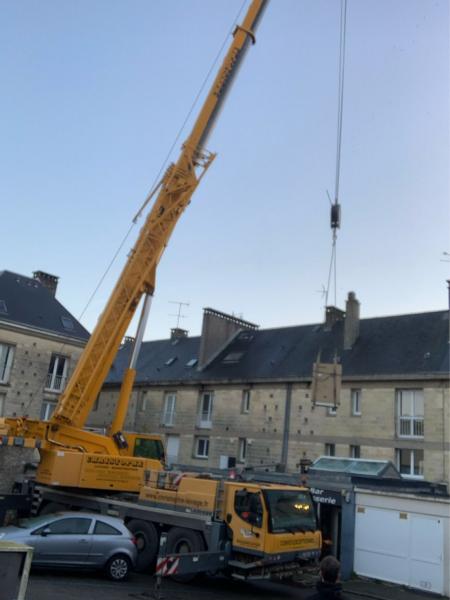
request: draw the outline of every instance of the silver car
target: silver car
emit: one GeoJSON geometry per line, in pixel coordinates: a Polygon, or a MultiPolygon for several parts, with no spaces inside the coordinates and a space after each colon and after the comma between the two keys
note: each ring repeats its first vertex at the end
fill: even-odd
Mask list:
{"type": "Polygon", "coordinates": [[[120,519],[97,514],[78,512],[60,512],[19,520],[17,525],[0,528],[0,540],[10,540],[26,544],[34,548],[32,565],[42,567],[70,567],[104,569],[109,578],[118,581],[126,579],[130,571],[135,566],[137,551],[133,536],[120,519]]]}

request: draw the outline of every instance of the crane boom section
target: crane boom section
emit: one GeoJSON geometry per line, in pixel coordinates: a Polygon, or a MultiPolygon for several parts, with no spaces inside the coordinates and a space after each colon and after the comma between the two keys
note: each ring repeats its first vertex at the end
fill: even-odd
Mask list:
{"type": "Polygon", "coordinates": [[[74,427],[83,427],[113,362],[121,342],[133,317],[143,293],[153,293],[155,285],[155,270],[176,223],[189,202],[198,184],[215,156],[203,148],[246,50],[254,37],[253,32],[268,0],[253,0],[241,26],[237,26],[233,35],[233,40],[197,119],[176,163],[170,166],[162,180],[157,198],[143,226],[109,300],[86,346],[51,419],[54,425],[70,425],[74,427]]]}

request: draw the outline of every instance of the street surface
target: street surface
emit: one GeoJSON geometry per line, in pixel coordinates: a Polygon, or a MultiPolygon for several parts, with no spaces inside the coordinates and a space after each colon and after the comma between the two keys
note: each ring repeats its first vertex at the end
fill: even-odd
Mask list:
{"type": "MultiPolygon", "coordinates": [[[[155,579],[149,575],[133,573],[129,581],[122,583],[111,582],[100,574],[71,572],[48,572],[32,571],[25,600],[154,600],[155,579]]],[[[160,595],[161,600],[286,600],[290,599],[305,600],[313,593],[313,587],[304,587],[300,585],[265,582],[247,583],[231,580],[221,577],[205,577],[189,584],[178,584],[168,579],[163,580],[160,595]]],[[[345,582],[344,587],[349,600],[357,600],[377,599],[384,600],[433,600],[441,597],[392,585],[359,580],[354,582],[345,582]]]]}

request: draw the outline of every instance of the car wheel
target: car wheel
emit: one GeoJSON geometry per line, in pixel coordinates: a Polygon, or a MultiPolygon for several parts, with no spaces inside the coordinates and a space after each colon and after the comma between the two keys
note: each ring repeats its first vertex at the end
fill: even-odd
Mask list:
{"type": "MultiPolygon", "coordinates": [[[[182,528],[175,527],[170,529],[167,536],[167,554],[174,554],[193,553],[200,552],[205,550],[205,544],[202,535],[196,531],[182,528]]],[[[175,581],[184,583],[194,580],[197,574],[187,574],[185,575],[176,575],[170,576],[175,581]]]]}
{"type": "Polygon", "coordinates": [[[146,571],[152,571],[157,557],[159,546],[159,537],[157,529],[151,522],[135,519],[126,523],[127,528],[132,532],[135,538],[138,552],[135,568],[135,570],[139,572],[146,571]]]}
{"type": "Polygon", "coordinates": [[[127,579],[129,575],[131,568],[131,561],[127,556],[123,555],[116,555],[109,559],[106,566],[106,573],[109,579],[116,581],[123,581],[127,579]]]}

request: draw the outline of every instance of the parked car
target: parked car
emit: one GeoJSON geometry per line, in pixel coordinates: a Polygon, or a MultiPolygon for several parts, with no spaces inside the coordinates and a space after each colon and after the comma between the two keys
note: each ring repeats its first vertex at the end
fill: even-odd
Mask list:
{"type": "Polygon", "coordinates": [[[26,544],[34,548],[32,565],[40,567],[68,567],[104,569],[109,578],[116,581],[125,580],[136,563],[137,551],[133,535],[119,519],[103,515],[80,512],[60,512],[26,519],[20,519],[16,525],[0,528],[0,540],[10,540],[26,544]]]}

